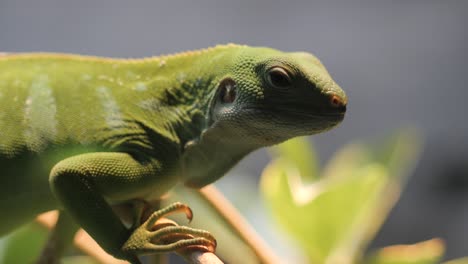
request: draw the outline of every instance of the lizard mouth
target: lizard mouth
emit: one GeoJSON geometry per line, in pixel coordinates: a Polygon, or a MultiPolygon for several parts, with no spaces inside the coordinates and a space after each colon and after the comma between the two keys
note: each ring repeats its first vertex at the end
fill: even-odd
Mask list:
{"type": "MultiPolygon", "coordinates": [[[[280,130],[290,130],[292,136],[297,133],[297,135],[308,135],[323,132],[331,129],[341,123],[345,116],[345,112],[327,111],[307,111],[295,109],[261,109],[254,107],[246,109],[244,108],[242,112],[247,116],[256,116],[259,123],[266,123],[273,128],[280,130]]],[[[243,120],[247,120],[250,118],[243,118],[243,120]]]]}
{"type": "Polygon", "coordinates": [[[283,107],[277,107],[273,108],[269,107],[246,107],[242,110],[248,112],[267,113],[272,113],[275,115],[283,115],[292,117],[313,118],[331,119],[336,120],[343,120],[346,113],[346,106],[340,108],[318,108],[298,109],[294,109],[283,107]]]}

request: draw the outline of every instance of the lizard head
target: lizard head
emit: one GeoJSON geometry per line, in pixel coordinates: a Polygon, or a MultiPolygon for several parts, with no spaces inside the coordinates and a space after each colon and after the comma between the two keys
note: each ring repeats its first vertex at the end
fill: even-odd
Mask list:
{"type": "Polygon", "coordinates": [[[321,62],[313,55],[303,52],[286,53],[266,48],[252,48],[244,47],[234,59],[232,64],[216,83],[217,89],[211,104],[209,117],[212,125],[225,128],[237,136],[244,137],[246,141],[252,141],[264,146],[276,144],[293,137],[315,134],[328,130],[340,123],[343,119],[346,111],[347,98],[343,90],[334,82],[321,62]]]}

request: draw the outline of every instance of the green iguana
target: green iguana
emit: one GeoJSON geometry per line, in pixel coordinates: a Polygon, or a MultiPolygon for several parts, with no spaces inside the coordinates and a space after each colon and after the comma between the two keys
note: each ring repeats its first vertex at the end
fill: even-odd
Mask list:
{"type": "Polygon", "coordinates": [[[89,233],[105,251],[118,258],[139,264],[138,255],[170,251],[195,246],[214,248],[215,240],[208,232],[179,226],[153,231],[150,227],[162,216],[177,211],[185,211],[190,217],[190,209],[185,205],[178,203],[155,212],[142,223],[138,220],[141,215],[141,202],[158,199],[180,181],[193,188],[200,188],[215,181],[247,154],[259,148],[276,144],[296,136],[309,135],[329,130],[343,120],[346,109],[347,97],[317,58],[306,52],[285,53],[274,49],[230,44],[201,50],[144,59],[115,59],[63,54],[33,53],[22,53],[0,56],[0,210],[4,216],[0,221],[1,236],[48,210],[59,209],[89,233]],[[131,228],[125,226],[111,207],[123,203],[132,204],[135,208],[135,222],[131,228]],[[166,244],[163,240],[171,235],[181,238],[166,244]]]}

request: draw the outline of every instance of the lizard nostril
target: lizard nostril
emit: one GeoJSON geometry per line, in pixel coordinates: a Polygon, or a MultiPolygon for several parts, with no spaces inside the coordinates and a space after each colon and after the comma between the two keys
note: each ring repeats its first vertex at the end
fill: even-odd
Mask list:
{"type": "Polygon", "coordinates": [[[346,112],[346,103],[342,98],[337,95],[334,94],[330,96],[330,105],[334,108],[338,109],[344,112],[345,110],[346,112]]]}

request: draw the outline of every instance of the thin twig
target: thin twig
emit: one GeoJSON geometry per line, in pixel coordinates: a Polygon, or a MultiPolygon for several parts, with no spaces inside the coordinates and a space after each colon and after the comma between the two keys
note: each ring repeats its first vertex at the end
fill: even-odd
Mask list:
{"type": "Polygon", "coordinates": [[[214,253],[208,252],[194,251],[184,257],[189,263],[194,264],[223,264],[223,263],[214,253]]]}
{"type": "MultiPolygon", "coordinates": [[[[74,238],[74,246],[85,254],[90,256],[98,261],[102,263],[115,264],[128,264],[128,262],[121,260],[119,260],[106,253],[82,228],[76,234],[74,238]]],[[[58,217],[58,211],[55,210],[39,215],[36,219],[38,223],[50,230],[54,227],[57,221],[58,217]]]]}
{"type": "Polygon", "coordinates": [[[254,251],[255,255],[259,258],[260,262],[266,264],[281,263],[280,259],[274,253],[235,208],[219,191],[214,185],[209,185],[199,190],[200,195],[208,204],[212,206],[223,219],[231,227],[230,229],[236,232],[239,237],[254,251]]]}
{"type": "MultiPolygon", "coordinates": [[[[74,238],[74,246],[81,251],[87,255],[95,259],[100,263],[113,264],[127,264],[128,262],[121,260],[116,259],[107,253],[81,228],[76,234],[74,238]]],[[[224,264],[215,254],[208,252],[196,251],[192,251],[182,256],[190,263],[193,264],[224,264]]],[[[39,215],[36,219],[38,223],[50,230],[54,228],[58,218],[58,211],[56,210],[39,215]]]]}

